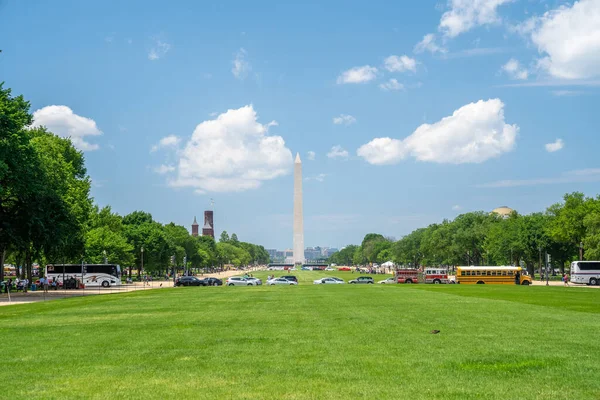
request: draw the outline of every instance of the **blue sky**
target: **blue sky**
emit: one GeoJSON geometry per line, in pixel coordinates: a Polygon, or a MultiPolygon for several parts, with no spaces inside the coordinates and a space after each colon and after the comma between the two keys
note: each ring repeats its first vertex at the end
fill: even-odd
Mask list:
{"type": "Polygon", "coordinates": [[[216,231],[236,232],[241,239],[280,249],[292,246],[292,156],[299,152],[303,160],[304,182],[305,245],[338,246],[359,242],[368,231],[399,237],[419,227],[472,210],[489,210],[504,204],[524,213],[542,210],[573,190],[596,196],[600,180],[598,116],[600,84],[600,1],[454,0],[446,1],[390,2],[308,1],[295,5],[278,2],[134,2],[34,2],[0,1],[0,80],[31,101],[37,122],[71,138],[85,153],[96,202],[122,214],[141,209],[151,212],[158,221],[188,225],[215,201],[216,231]]]}

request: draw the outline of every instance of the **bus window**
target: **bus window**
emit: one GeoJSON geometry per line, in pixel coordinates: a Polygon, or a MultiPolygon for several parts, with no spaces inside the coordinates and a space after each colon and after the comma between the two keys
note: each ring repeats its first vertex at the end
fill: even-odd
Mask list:
{"type": "Polygon", "coordinates": [[[491,276],[491,271],[486,271],[486,275],[489,276],[491,276]]]}
{"type": "Polygon", "coordinates": [[[496,276],[496,271],[491,271],[491,276],[496,276]]]}
{"type": "Polygon", "coordinates": [[[513,276],[513,271],[508,271],[508,275],[511,276],[513,276]]]}
{"type": "Polygon", "coordinates": [[[465,276],[465,274],[466,276],[465,271],[461,271],[461,276],[465,276]]]}
{"type": "Polygon", "coordinates": [[[506,271],[502,271],[502,276],[506,276],[506,271]]]}

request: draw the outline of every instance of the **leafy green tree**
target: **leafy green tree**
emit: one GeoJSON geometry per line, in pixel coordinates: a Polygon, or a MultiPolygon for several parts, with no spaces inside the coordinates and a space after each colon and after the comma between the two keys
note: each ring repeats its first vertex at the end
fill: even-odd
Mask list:
{"type": "Polygon", "coordinates": [[[227,231],[223,231],[220,236],[219,242],[226,243],[228,243],[230,239],[228,234],[227,231]]]}
{"type": "Polygon", "coordinates": [[[89,231],[86,236],[86,262],[91,263],[104,263],[104,252],[106,252],[106,257],[108,262],[118,264],[124,267],[129,267],[134,263],[133,246],[127,242],[125,237],[119,233],[112,230],[107,225],[102,227],[94,228],[89,231]]]}
{"type": "Polygon", "coordinates": [[[230,237],[229,242],[230,243],[235,246],[238,246],[240,242],[239,241],[237,236],[234,232],[230,237]]]}

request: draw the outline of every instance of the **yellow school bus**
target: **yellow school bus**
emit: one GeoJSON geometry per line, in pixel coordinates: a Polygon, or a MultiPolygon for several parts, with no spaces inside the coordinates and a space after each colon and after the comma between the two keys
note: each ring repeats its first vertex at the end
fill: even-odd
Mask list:
{"type": "Polygon", "coordinates": [[[508,266],[460,266],[456,268],[456,282],[460,284],[507,284],[530,285],[532,281],[526,270],[520,267],[508,266]]]}

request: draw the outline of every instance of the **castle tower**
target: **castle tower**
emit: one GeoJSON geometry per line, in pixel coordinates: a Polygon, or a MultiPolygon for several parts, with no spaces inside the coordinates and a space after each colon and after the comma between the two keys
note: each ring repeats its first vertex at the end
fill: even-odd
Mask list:
{"type": "Polygon", "coordinates": [[[210,236],[214,238],[215,237],[214,232],[214,227],[213,212],[212,210],[208,210],[204,212],[204,223],[202,231],[202,235],[205,236],[210,236]]]}
{"type": "Polygon", "coordinates": [[[197,237],[199,233],[199,226],[196,220],[196,218],[194,215],[194,220],[192,226],[192,236],[197,237]]]}

